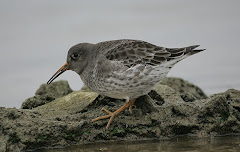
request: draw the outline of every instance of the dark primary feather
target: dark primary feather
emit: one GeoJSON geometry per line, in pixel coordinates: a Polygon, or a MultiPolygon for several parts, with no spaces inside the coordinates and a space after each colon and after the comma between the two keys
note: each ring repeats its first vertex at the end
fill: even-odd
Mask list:
{"type": "Polygon", "coordinates": [[[129,67],[134,66],[138,64],[149,65],[158,65],[164,62],[178,58],[186,54],[187,54],[191,55],[204,50],[194,50],[198,45],[191,46],[182,48],[166,48],[154,45],[147,42],[142,41],[138,40],[117,40],[113,41],[101,42],[99,46],[104,46],[105,49],[107,45],[107,49],[102,50],[102,52],[106,57],[107,59],[117,61],[121,61],[125,66],[129,67]]]}

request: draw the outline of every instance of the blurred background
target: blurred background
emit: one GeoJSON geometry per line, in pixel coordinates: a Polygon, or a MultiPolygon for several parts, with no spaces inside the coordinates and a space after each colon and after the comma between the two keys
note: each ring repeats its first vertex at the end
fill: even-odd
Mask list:
{"type": "MultiPolygon", "coordinates": [[[[82,42],[97,43],[103,41],[117,39],[136,39],[143,40],[158,45],[166,47],[181,47],[198,44],[207,50],[184,60],[177,64],[170,72],[168,76],[180,77],[201,87],[207,95],[211,94],[221,92],[231,88],[240,89],[240,73],[239,69],[240,61],[240,52],[239,48],[240,32],[240,22],[239,18],[240,12],[240,1],[236,0],[203,0],[199,1],[187,0],[174,0],[170,1],[166,0],[125,0],[117,1],[107,0],[95,1],[71,0],[67,1],[59,0],[46,0],[36,1],[22,0],[20,1],[0,0],[0,65],[1,76],[0,83],[0,106],[19,108],[22,102],[27,98],[32,96],[42,83],[46,83],[53,74],[65,63],[68,49],[75,44],[82,42]]],[[[57,80],[63,79],[68,80],[72,89],[79,90],[83,84],[79,76],[72,71],[68,71],[59,77],[57,80]]]]}

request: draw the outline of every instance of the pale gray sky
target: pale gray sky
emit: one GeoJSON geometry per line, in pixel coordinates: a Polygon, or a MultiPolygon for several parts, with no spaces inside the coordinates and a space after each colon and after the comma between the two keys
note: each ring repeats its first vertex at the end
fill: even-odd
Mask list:
{"type": "MultiPolygon", "coordinates": [[[[1,68],[0,91],[1,93],[0,106],[11,107],[20,107],[21,103],[27,98],[33,96],[36,90],[42,83],[46,83],[53,73],[61,67],[65,62],[68,49],[77,43],[84,42],[96,43],[101,41],[127,38],[144,40],[161,46],[170,47],[181,47],[190,45],[199,44],[207,50],[180,62],[172,69],[169,75],[183,78],[198,85],[208,94],[224,91],[229,88],[240,89],[240,74],[239,70],[240,60],[239,39],[240,41],[240,22],[239,18],[240,12],[240,1],[236,0],[203,0],[199,1],[187,0],[130,0],[113,1],[111,0],[91,1],[73,0],[66,1],[60,0],[45,0],[37,1],[23,0],[19,1],[15,0],[0,0],[0,49],[1,53],[0,60],[1,68]]],[[[68,71],[58,78],[57,80],[63,79],[68,80],[72,89],[77,90],[81,88],[82,82],[76,73],[68,71]]]]}

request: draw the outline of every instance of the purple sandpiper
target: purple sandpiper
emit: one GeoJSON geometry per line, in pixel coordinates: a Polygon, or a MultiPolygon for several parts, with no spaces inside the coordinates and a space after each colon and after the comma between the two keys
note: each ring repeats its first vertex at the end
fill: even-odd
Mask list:
{"type": "Polygon", "coordinates": [[[195,49],[200,45],[196,45],[179,48],[167,48],[154,45],[145,41],[137,40],[121,39],[123,40],[116,40],[101,42],[96,44],[84,43],[80,43],[70,48],[67,57],[67,61],[50,79],[46,84],[49,84],[60,75],[67,70],[75,71],[81,78],[85,85],[93,91],[105,96],[118,99],[125,99],[126,103],[116,111],[112,112],[104,108],[102,109],[109,114],[96,118],[92,120],[93,122],[101,119],[110,118],[106,127],[108,129],[114,117],[127,108],[132,111],[136,98],[149,93],[154,86],[156,84],[162,81],[166,76],[169,71],[176,63],[185,58],[199,52],[203,51],[205,49],[195,49]]]}

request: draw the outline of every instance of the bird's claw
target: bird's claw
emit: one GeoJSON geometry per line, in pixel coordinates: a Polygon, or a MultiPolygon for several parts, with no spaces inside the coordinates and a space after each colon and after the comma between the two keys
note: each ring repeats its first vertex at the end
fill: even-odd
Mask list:
{"type": "Polygon", "coordinates": [[[129,112],[132,113],[132,109],[137,107],[135,106],[137,105],[130,105],[129,108],[129,112]]]}

